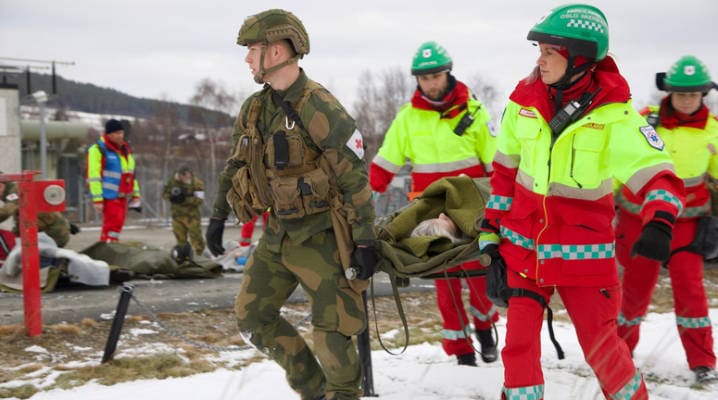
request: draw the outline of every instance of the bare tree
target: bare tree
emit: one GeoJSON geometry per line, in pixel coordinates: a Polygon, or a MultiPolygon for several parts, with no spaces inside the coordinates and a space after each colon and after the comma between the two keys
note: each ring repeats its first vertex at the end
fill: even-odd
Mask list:
{"type": "Polygon", "coordinates": [[[216,186],[217,176],[224,164],[224,160],[230,154],[224,154],[219,163],[217,154],[219,145],[224,143],[224,147],[229,147],[233,120],[230,116],[237,112],[236,107],[245,96],[241,92],[235,95],[231,94],[218,82],[205,78],[196,85],[195,93],[189,100],[191,104],[196,106],[190,112],[190,118],[191,122],[198,125],[209,147],[205,154],[197,154],[198,163],[203,164],[203,161],[207,161],[206,169],[207,173],[205,178],[206,192],[212,194],[216,192],[216,186]]]}
{"type": "Polygon", "coordinates": [[[382,143],[384,136],[400,107],[409,101],[414,87],[413,79],[399,66],[383,71],[376,77],[368,70],[363,71],[360,76],[360,85],[357,99],[353,105],[354,113],[358,128],[362,133],[367,144],[367,160],[371,160],[382,143]]]}
{"type": "Polygon", "coordinates": [[[503,109],[505,100],[499,97],[499,93],[496,87],[490,84],[488,79],[485,79],[483,75],[477,72],[472,76],[469,79],[466,84],[474,95],[481,101],[494,121],[497,121],[503,109]]]}

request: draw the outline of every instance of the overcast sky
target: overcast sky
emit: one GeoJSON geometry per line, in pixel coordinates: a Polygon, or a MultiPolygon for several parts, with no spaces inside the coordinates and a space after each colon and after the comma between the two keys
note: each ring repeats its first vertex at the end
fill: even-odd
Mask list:
{"type": "MultiPolygon", "coordinates": [[[[301,63],[310,77],[324,84],[351,110],[357,92],[360,73],[365,70],[379,72],[398,66],[409,70],[412,56],[422,41],[435,40],[447,48],[454,61],[454,73],[462,81],[478,74],[491,82],[505,98],[518,80],[533,67],[538,53],[526,39],[527,32],[546,10],[566,2],[543,0],[522,1],[500,0],[409,1],[369,0],[346,1],[154,0],[0,0],[0,57],[8,57],[75,62],[74,66],[58,66],[57,72],[65,78],[112,88],[137,96],[187,102],[198,82],[205,77],[220,82],[230,91],[250,92],[258,89],[243,59],[247,51],[235,44],[238,30],[246,17],[268,8],[285,8],[295,13],[304,23],[310,36],[311,52],[301,63]]],[[[610,30],[609,51],[615,55],[622,71],[629,81],[637,105],[646,104],[654,90],[654,73],[665,70],[683,54],[694,54],[713,70],[713,80],[718,81],[718,0],[596,0],[591,3],[602,9],[607,16],[610,30]]]]}

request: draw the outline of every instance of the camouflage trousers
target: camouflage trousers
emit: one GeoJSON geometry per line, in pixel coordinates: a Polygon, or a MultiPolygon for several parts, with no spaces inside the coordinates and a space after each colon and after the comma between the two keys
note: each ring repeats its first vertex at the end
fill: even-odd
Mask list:
{"type": "Polygon", "coordinates": [[[180,245],[188,243],[188,237],[195,254],[201,255],[204,250],[205,244],[201,229],[201,221],[199,217],[191,216],[172,216],[172,230],[178,245],[180,245]]]}
{"type": "Polygon", "coordinates": [[[350,288],[345,278],[339,261],[336,243],[332,229],[315,235],[301,243],[294,243],[288,236],[284,237],[279,254],[270,250],[263,235],[247,264],[235,307],[239,327],[243,337],[284,368],[289,385],[305,400],[313,399],[325,390],[328,399],[345,400],[357,400],[362,393],[359,389],[361,378],[361,371],[356,348],[351,336],[360,333],[365,327],[366,317],[361,296],[350,288]],[[280,315],[280,308],[300,283],[311,302],[313,331],[312,335],[313,351],[293,326],[280,315]]]}

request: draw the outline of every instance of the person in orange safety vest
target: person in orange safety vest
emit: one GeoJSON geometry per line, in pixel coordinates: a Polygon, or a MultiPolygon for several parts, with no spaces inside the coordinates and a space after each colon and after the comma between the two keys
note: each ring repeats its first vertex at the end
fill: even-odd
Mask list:
{"type": "Polygon", "coordinates": [[[683,184],[675,175],[672,162],[655,130],[632,108],[629,87],[608,51],[608,23],[602,11],[592,5],[572,4],[554,8],[530,29],[527,39],[537,43],[540,54],[533,72],[517,84],[505,109],[493,164],[492,189],[479,236],[479,247],[493,259],[489,270],[505,266],[506,282],[512,295],[508,298],[506,343],[500,354],[505,368],[501,399],[544,399],[544,379],[541,366],[541,332],[544,307],[557,292],[573,324],[585,358],[596,376],[607,399],[648,399],[647,389],[641,373],[635,366],[627,346],[617,335],[617,318],[621,295],[615,256],[613,178],[626,185],[641,201],[641,235],[634,248],[639,257],[664,260],[670,248],[670,233],[676,218],[683,206],[683,184]]]}
{"type": "MultiPolygon", "coordinates": [[[[656,81],[658,88],[669,93],[658,106],[649,106],[640,112],[656,129],[674,161],[677,175],[684,180],[687,203],[673,229],[673,238],[670,258],[665,261],[671,280],[677,326],[689,367],[694,372],[697,383],[718,382],[711,321],[709,317],[706,293],[703,283],[703,256],[689,248],[697,236],[700,218],[711,214],[711,201],[706,182],[718,178],[718,122],[702,101],[708,92],[715,87],[704,64],[694,56],[684,56],[674,63],[669,72],[657,74],[656,81]]],[[[633,352],[638,343],[640,325],[647,312],[659,275],[661,263],[644,257],[632,257],[631,248],[641,232],[640,200],[625,187],[617,196],[619,207],[616,244],[618,261],[624,267],[622,302],[618,332],[633,352]]]]}

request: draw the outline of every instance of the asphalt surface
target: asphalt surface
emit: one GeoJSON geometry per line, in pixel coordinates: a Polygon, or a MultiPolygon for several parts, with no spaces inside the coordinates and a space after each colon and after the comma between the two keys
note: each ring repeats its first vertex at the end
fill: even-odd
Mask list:
{"type": "MultiPolygon", "coordinates": [[[[145,315],[148,309],[155,313],[164,312],[180,312],[232,308],[243,274],[239,272],[225,272],[222,277],[214,279],[176,280],[134,280],[127,282],[136,301],[131,301],[128,310],[128,315],[145,315]]],[[[78,322],[85,318],[96,319],[111,319],[116,309],[123,287],[116,285],[106,287],[90,287],[86,286],[58,287],[54,292],[42,294],[42,318],[44,324],[54,324],[62,322],[78,322]]],[[[127,227],[120,238],[128,241],[137,240],[169,251],[174,244],[174,238],[169,227],[127,227]]],[[[24,322],[23,294],[0,293],[0,325],[20,324],[24,322]]],[[[99,236],[99,229],[83,227],[82,232],[72,237],[67,247],[73,250],[79,251],[92,244],[99,236]]],[[[391,295],[391,288],[387,274],[382,273],[375,275],[374,289],[377,296],[391,295]]],[[[434,290],[433,281],[412,279],[409,287],[400,289],[402,291],[425,291],[434,290]]],[[[232,226],[226,226],[224,239],[239,238],[239,228],[232,226]]],[[[307,300],[300,286],[290,297],[289,302],[300,302],[307,300]]],[[[259,234],[260,229],[255,229],[255,235],[259,234]]]]}

